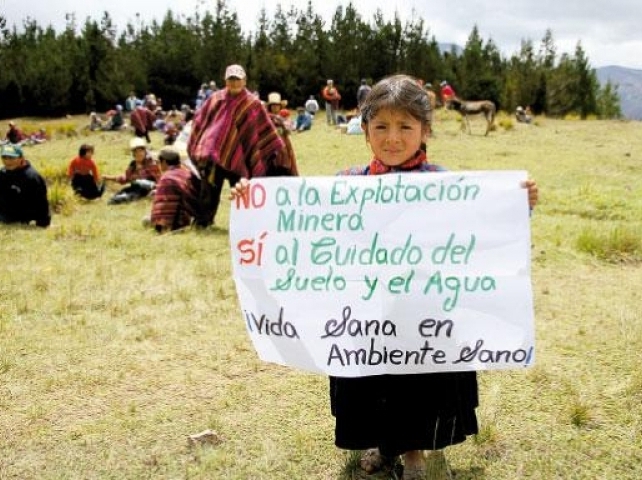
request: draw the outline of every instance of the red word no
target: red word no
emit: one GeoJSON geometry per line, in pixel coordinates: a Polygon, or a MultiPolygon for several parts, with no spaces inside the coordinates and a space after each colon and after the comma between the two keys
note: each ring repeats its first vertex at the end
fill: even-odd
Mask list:
{"type": "Polygon", "coordinates": [[[245,209],[254,208],[256,209],[261,208],[265,205],[267,196],[265,189],[261,184],[249,184],[242,195],[236,196],[236,201],[235,205],[236,209],[244,208],[245,209]]]}

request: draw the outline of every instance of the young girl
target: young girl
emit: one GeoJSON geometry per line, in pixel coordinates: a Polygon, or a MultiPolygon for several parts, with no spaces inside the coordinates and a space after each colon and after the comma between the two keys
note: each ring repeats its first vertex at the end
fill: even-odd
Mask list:
{"type": "MultiPolygon", "coordinates": [[[[427,465],[425,451],[430,451],[431,462],[446,468],[441,451],[445,447],[463,442],[478,431],[476,412],[478,393],[476,372],[441,372],[399,375],[382,375],[353,378],[330,377],[330,410],[335,418],[335,443],[337,447],[349,450],[364,450],[360,463],[361,468],[370,474],[380,470],[392,471],[400,456],[403,460],[403,480],[425,480],[427,465]]],[[[394,75],[384,79],[375,85],[361,107],[362,127],[373,154],[369,165],[350,168],[340,173],[346,175],[375,175],[404,172],[428,172],[443,171],[442,167],[430,163],[421,147],[429,138],[431,109],[429,97],[414,78],[404,75],[394,75]]],[[[536,183],[529,180],[522,185],[527,189],[531,209],[537,203],[538,193],[536,183]]],[[[232,193],[233,197],[242,193],[249,183],[242,179],[232,193]]]]}
{"type": "Polygon", "coordinates": [[[76,194],[86,199],[92,200],[100,197],[104,194],[105,185],[103,181],[101,184],[98,168],[93,158],[93,155],[95,150],[93,145],[86,144],[82,144],[79,149],[77,156],[71,160],[68,166],[67,174],[71,181],[72,188],[76,194]]]}

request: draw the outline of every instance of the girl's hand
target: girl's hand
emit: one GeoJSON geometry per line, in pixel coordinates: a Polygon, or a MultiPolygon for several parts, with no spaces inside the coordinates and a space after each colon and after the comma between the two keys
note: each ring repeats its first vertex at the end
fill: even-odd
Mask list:
{"type": "Polygon", "coordinates": [[[229,199],[234,200],[243,196],[248,191],[249,185],[249,180],[245,178],[241,178],[231,190],[230,193],[229,199]]]}
{"type": "Polygon", "coordinates": [[[530,208],[533,209],[538,202],[538,190],[537,183],[533,180],[527,180],[522,183],[522,187],[528,189],[528,199],[530,208]]]}

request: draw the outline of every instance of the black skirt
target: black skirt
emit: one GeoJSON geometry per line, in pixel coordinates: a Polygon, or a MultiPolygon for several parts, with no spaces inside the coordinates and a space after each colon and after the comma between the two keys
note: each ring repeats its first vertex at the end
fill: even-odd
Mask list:
{"type": "Polygon", "coordinates": [[[361,450],[378,447],[383,456],[396,456],[412,450],[436,450],[465,441],[466,437],[479,432],[475,410],[478,405],[478,391],[476,371],[397,375],[384,375],[354,378],[330,377],[330,392],[331,410],[336,419],[335,434],[335,443],[337,447],[350,450],[361,450]]]}

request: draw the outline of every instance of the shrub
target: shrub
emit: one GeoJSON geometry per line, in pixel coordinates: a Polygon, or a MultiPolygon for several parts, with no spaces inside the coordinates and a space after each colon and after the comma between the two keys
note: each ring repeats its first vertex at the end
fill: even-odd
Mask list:
{"type": "Polygon", "coordinates": [[[581,119],[580,115],[575,112],[570,112],[565,115],[564,114],[563,120],[568,121],[576,121],[581,120],[581,119]]]}
{"type": "Polygon", "coordinates": [[[73,192],[66,182],[56,181],[48,188],[48,197],[51,210],[56,213],[67,215],[71,214],[73,212],[76,202],[75,196],[73,192]]]}
{"type": "Polygon", "coordinates": [[[73,123],[63,123],[56,126],[56,132],[62,136],[68,138],[78,136],[78,133],[76,129],[76,125],[73,123]]]}
{"type": "Polygon", "coordinates": [[[39,168],[39,171],[46,180],[49,185],[56,183],[61,183],[66,181],[67,177],[66,166],[53,166],[47,165],[39,168]]]}
{"type": "Polygon", "coordinates": [[[594,256],[599,259],[613,263],[618,263],[637,262],[642,261],[642,235],[638,232],[622,226],[617,226],[609,232],[604,233],[598,232],[591,228],[584,229],[577,238],[576,246],[579,251],[587,253],[594,256]]]}
{"type": "Polygon", "coordinates": [[[591,414],[590,409],[587,405],[581,402],[579,402],[574,404],[569,407],[569,415],[571,424],[575,427],[579,428],[583,428],[588,427],[593,423],[593,419],[591,414]]]}
{"type": "Polygon", "coordinates": [[[508,117],[506,117],[499,120],[499,126],[506,130],[506,131],[511,130],[514,128],[514,122],[508,117]]]}

